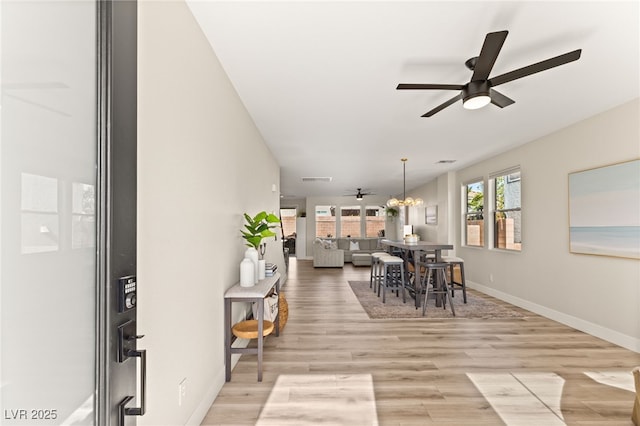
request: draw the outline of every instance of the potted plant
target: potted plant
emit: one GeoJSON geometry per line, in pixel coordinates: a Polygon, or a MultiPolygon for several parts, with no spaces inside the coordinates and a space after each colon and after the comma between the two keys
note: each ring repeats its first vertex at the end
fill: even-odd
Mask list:
{"type": "Polygon", "coordinates": [[[386,215],[389,217],[393,218],[398,216],[399,212],[396,208],[387,208],[386,211],[386,215]]]}
{"type": "Polygon", "coordinates": [[[272,230],[281,220],[273,214],[262,211],[252,217],[244,213],[245,222],[244,229],[241,233],[246,242],[245,244],[248,248],[245,253],[245,257],[251,260],[254,265],[254,284],[265,277],[265,262],[263,258],[265,252],[266,246],[261,243],[264,238],[271,237],[277,235],[272,230]],[[260,260],[258,256],[258,250],[260,250],[260,260]]]}
{"type": "Polygon", "coordinates": [[[276,236],[276,234],[271,229],[276,227],[279,222],[280,224],[280,219],[273,214],[262,211],[252,217],[245,213],[244,216],[246,222],[244,226],[245,230],[241,230],[243,237],[246,241],[246,246],[255,248],[257,251],[262,244],[264,238],[276,236]]]}

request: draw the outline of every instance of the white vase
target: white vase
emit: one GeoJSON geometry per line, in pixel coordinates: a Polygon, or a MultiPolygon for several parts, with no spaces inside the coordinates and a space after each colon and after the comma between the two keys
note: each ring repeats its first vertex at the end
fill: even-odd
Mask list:
{"type": "Polygon", "coordinates": [[[258,282],[258,251],[253,247],[249,247],[245,252],[245,258],[249,259],[253,262],[254,266],[254,284],[258,282]]]}
{"type": "Polygon", "coordinates": [[[266,261],[263,259],[262,259],[258,261],[258,276],[259,280],[265,279],[266,261]]]}
{"type": "Polygon", "coordinates": [[[240,264],[240,285],[243,287],[250,287],[254,286],[255,274],[255,268],[253,262],[248,258],[244,258],[240,264]]]}

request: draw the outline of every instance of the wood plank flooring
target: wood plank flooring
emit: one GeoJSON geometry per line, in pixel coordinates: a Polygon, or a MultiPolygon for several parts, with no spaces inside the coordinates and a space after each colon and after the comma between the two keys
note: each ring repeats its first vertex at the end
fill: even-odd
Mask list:
{"type": "MultiPolygon", "coordinates": [[[[263,383],[256,382],[256,355],[243,355],[209,411],[202,425],[424,425],[632,425],[630,417],[634,399],[631,370],[640,364],[640,355],[550,320],[514,307],[525,314],[525,318],[492,320],[451,319],[433,320],[370,320],[349,288],[348,280],[368,280],[369,269],[345,264],[344,269],[324,268],[314,269],[310,261],[291,259],[288,280],[283,289],[289,305],[289,319],[280,337],[270,336],[265,342],[263,383]]],[[[463,303],[456,296],[453,303],[463,303]]]]}

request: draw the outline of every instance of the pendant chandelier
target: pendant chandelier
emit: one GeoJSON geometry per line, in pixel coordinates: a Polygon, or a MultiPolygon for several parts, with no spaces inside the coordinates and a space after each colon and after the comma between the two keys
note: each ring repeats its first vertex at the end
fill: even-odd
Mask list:
{"type": "Polygon", "coordinates": [[[406,163],[407,159],[402,157],[401,161],[403,162],[403,199],[401,200],[394,198],[389,199],[386,203],[388,207],[407,206],[419,206],[425,202],[420,198],[413,199],[412,197],[406,197],[406,163]]]}

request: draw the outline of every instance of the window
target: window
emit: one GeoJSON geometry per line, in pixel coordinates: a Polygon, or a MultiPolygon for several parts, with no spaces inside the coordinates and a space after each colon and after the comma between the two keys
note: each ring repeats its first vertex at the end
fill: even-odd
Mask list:
{"type": "Polygon", "coordinates": [[[361,206],[340,206],[341,217],[340,228],[340,237],[361,237],[361,206]]]}
{"type": "Polygon", "coordinates": [[[521,235],[521,175],[519,169],[512,169],[492,176],[493,180],[493,197],[494,201],[493,212],[493,224],[494,228],[493,237],[493,247],[503,249],[520,251],[522,242],[521,235]]]}
{"type": "Polygon", "coordinates": [[[297,208],[280,208],[280,214],[282,230],[283,237],[286,238],[292,237],[295,238],[296,230],[296,226],[297,208]]]}
{"type": "Polygon", "coordinates": [[[465,195],[465,215],[464,219],[465,223],[465,240],[467,246],[475,246],[484,247],[484,218],[483,214],[484,206],[484,181],[478,180],[467,184],[463,188],[465,195]]]}
{"type": "Polygon", "coordinates": [[[378,206],[365,206],[365,217],[366,237],[383,237],[385,229],[385,208],[378,206]]]}
{"type": "Polygon", "coordinates": [[[316,206],[315,209],[316,233],[316,237],[322,237],[320,238],[329,237],[336,237],[336,206],[316,206]]]}

